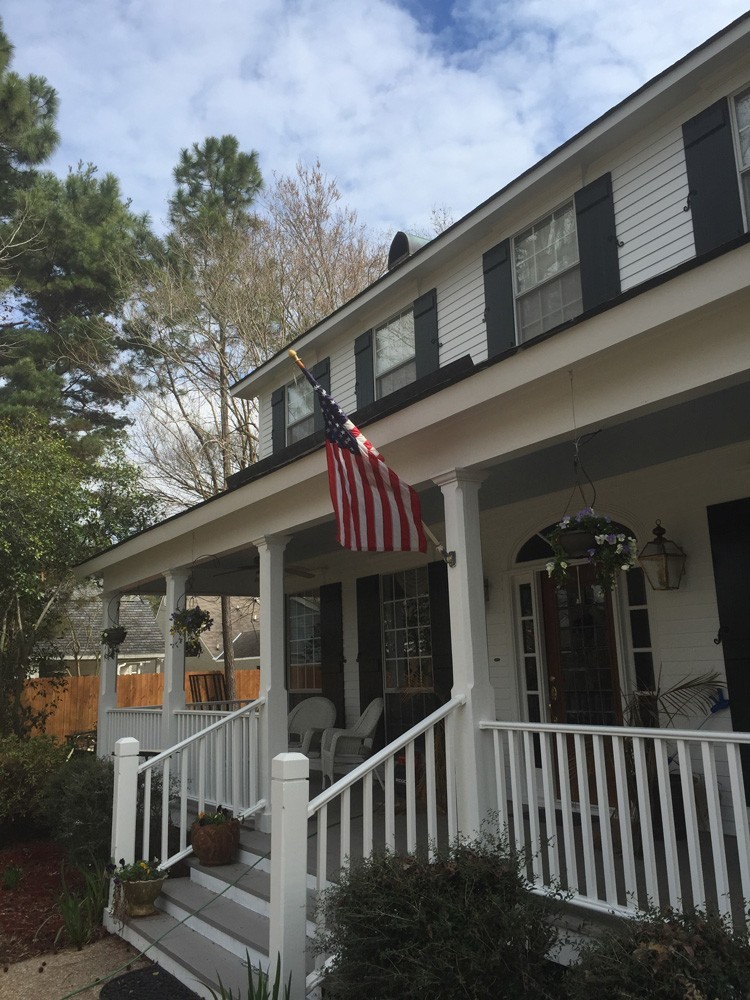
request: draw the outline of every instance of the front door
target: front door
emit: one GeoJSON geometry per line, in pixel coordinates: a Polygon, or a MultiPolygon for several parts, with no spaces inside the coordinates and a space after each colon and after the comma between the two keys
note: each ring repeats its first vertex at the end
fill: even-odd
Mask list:
{"type": "Polygon", "coordinates": [[[619,725],[623,722],[611,595],[596,584],[592,565],[573,566],[568,582],[558,590],[544,573],[542,590],[550,717],[551,722],[586,725],[619,725]]]}

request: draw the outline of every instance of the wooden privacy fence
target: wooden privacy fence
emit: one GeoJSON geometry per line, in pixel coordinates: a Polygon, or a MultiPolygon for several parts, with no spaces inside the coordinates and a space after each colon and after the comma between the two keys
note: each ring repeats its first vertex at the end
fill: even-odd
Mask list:
{"type": "MultiPolygon", "coordinates": [[[[73,676],[64,679],[62,684],[56,679],[43,678],[28,680],[25,685],[24,700],[37,710],[46,704],[54,704],[53,711],[47,721],[45,731],[48,735],[63,738],[69,734],[93,730],[97,724],[97,715],[99,684],[99,676],[73,676]]],[[[117,677],[117,707],[122,708],[160,705],[162,700],[163,674],[142,674],[117,677]]],[[[254,670],[238,670],[236,674],[237,698],[241,700],[253,700],[258,697],[260,671],[254,670]]],[[[188,701],[190,701],[188,673],[185,683],[188,701]]]]}

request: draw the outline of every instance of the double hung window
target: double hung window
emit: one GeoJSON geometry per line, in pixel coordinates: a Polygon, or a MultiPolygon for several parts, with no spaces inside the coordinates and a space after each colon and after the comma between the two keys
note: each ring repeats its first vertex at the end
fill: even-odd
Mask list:
{"type": "Polygon", "coordinates": [[[518,342],[523,342],[541,334],[582,313],[582,297],[575,209],[572,200],[520,234],[513,241],[518,342]]]}
{"type": "Polygon", "coordinates": [[[734,98],[734,114],[737,143],[737,153],[741,187],[745,213],[746,228],[750,227],[750,87],[734,98]]]}
{"type": "Polygon", "coordinates": [[[288,385],[286,391],[286,444],[290,445],[312,434],[314,430],[314,392],[309,382],[305,378],[300,379],[288,385]]]}
{"type": "Polygon", "coordinates": [[[416,375],[414,311],[410,308],[375,329],[374,333],[375,345],[374,358],[375,396],[379,399],[415,381],[416,375]]]}
{"type": "Polygon", "coordinates": [[[318,592],[302,593],[287,597],[287,642],[288,688],[290,694],[301,693],[319,693],[322,689],[320,620],[320,597],[318,592]]]}

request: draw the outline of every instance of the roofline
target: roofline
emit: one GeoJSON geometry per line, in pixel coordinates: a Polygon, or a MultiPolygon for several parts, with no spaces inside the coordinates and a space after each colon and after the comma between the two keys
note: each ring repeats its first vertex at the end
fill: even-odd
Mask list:
{"type": "Polygon", "coordinates": [[[584,139],[607,123],[612,127],[623,117],[626,110],[630,113],[646,103],[638,100],[670,77],[676,77],[670,84],[676,84],[680,77],[678,71],[706,50],[724,39],[742,25],[750,25],[750,9],[650,79],[633,92],[518,175],[425,245],[417,249],[406,261],[384,274],[320,321],[291,340],[281,349],[233,385],[230,390],[233,395],[241,395],[258,381],[263,380],[283,361],[287,360],[288,348],[314,339],[316,333],[346,312],[354,312],[362,300],[372,298],[376,290],[389,281],[395,285],[427,258],[437,253],[470,226],[474,219],[494,207],[499,208],[513,196],[522,194],[528,180],[546,166],[562,166],[566,158],[563,154],[572,152],[584,139]]]}

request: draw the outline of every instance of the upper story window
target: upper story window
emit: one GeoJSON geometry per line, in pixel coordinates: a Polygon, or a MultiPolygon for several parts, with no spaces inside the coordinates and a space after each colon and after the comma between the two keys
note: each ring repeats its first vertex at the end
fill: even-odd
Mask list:
{"type": "Polygon", "coordinates": [[[526,229],[514,239],[513,246],[518,334],[518,343],[523,342],[550,330],[583,312],[575,209],[572,201],[526,229]]]}
{"type": "Polygon", "coordinates": [[[735,97],[734,102],[735,119],[737,138],[737,151],[740,175],[740,180],[742,191],[746,218],[750,224],[750,87],[735,97]]]}
{"type": "Polygon", "coordinates": [[[286,389],[286,444],[292,444],[312,434],[314,430],[314,393],[311,385],[305,378],[289,384],[286,389]]]}
{"type": "Polygon", "coordinates": [[[374,354],[374,367],[376,398],[380,398],[414,381],[416,376],[415,340],[414,329],[414,311],[410,308],[375,329],[374,334],[375,347],[374,354]]]}

